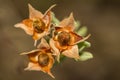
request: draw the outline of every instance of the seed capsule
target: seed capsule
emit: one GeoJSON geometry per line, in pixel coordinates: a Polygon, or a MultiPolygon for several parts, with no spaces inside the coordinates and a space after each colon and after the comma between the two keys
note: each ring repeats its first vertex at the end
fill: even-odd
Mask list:
{"type": "Polygon", "coordinates": [[[64,31],[62,31],[62,32],[58,34],[58,42],[59,42],[61,46],[65,46],[69,44],[70,40],[70,34],[64,31]]]}
{"type": "Polygon", "coordinates": [[[50,58],[49,57],[47,54],[40,54],[38,57],[38,63],[41,64],[39,65],[43,67],[48,65],[49,63],[50,58]]]}
{"type": "Polygon", "coordinates": [[[42,33],[45,29],[45,24],[42,20],[38,19],[40,20],[35,20],[33,23],[33,25],[35,32],[40,33],[42,33]]]}

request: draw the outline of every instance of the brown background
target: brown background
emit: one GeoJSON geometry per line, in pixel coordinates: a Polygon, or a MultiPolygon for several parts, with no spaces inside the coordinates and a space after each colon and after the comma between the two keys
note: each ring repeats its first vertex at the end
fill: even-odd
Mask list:
{"type": "Polygon", "coordinates": [[[33,48],[33,41],[31,37],[25,34],[24,30],[14,28],[14,24],[15,24],[28,17],[28,8],[27,4],[29,3],[42,12],[45,12],[48,8],[49,7],[54,4],[57,4],[53,11],[54,11],[56,15],[60,20],[69,15],[70,12],[73,12],[76,20],[80,20],[81,24],[87,26],[89,31],[92,35],[90,39],[88,41],[92,42],[92,47],[87,50],[91,52],[92,52],[94,56],[94,58],[90,60],[83,62],[75,62],[75,61],[71,59],[67,59],[63,62],[57,66],[53,67],[52,72],[55,76],[56,78],[55,80],[120,80],[120,0],[0,0],[0,80],[54,80],[54,79],[42,72],[30,71],[26,71],[22,70],[27,66],[28,61],[26,56],[21,56],[18,54],[25,51],[29,51],[35,48],[34,46],[33,48]]]}

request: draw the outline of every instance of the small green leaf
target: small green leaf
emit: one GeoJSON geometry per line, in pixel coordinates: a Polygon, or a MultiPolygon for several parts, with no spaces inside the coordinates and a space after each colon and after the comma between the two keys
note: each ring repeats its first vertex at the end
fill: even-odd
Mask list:
{"type": "Polygon", "coordinates": [[[80,26],[80,22],[78,21],[74,21],[75,27],[75,29],[77,32],[80,26]]]}
{"type": "Polygon", "coordinates": [[[83,51],[85,47],[86,46],[81,46],[83,47],[79,48],[79,52],[83,51]]]}
{"type": "Polygon", "coordinates": [[[79,58],[80,61],[85,61],[89,59],[92,59],[93,57],[93,56],[90,52],[84,51],[86,52],[82,52],[80,56],[80,60],[79,58]]]}
{"type": "Polygon", "coordinates": [[[87,48],[91,46],[91,43],[87,41],[82,42],[78,43],[78,47],[79,49],[83,47],[84,45],[84,48],[87,48]]]}
{"type": "Polygon", "coordinates": [[[91,47],[91,43],[87,41],[84,41],[84,46],[85,44],[86,48],[91,47]]]}
{"type": "Polygon", "coordinates": [[[54,13],[52,11],[52,23],[56,25],[57,26],[58,26],[60,21],[56,18],[54,13]]]}
{"type": "Polygon", "coordinates": [[[77,44],[79,49],[83,46],[85,46],[84,43],[85,42],[81,42],[77,44]]]}
{"type": "Polygon", "coordinates": [[[77,32],[79,35],[84,36],[86,35],[88,30],[86,26],[84,26],[80,28],[77,32]]]}

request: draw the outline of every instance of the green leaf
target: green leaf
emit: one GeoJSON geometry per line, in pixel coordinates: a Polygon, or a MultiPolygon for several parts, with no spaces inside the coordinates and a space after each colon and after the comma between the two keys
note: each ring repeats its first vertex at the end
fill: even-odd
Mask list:
{"type": "Polygon", "coordinates": [[[91,43],[87,41],[83,41],[85,42],[78,43],[79,52],[80,52],[85,48],[87,48],[91,46],[91,43]]]}
{"type": "Polygon", "coordinates": [[[60,21],[56,18],[54,13],[52,11],[52,23],[56,25],[57,27],[59,25],[60,21]]]}
{"type": "Polygon", "coordinates": [[[91,47],[91,43],[87,41],[84,41],[84,46],[85,44],[86,48],[91,47]]]}
{"type": "Polygon", "coordinates": [[[87,47],[87,48],[91,46],[91,43],[87,41],[83,41],[83,42],[78,43],[78,48],[82,47],[83,46],[87,47]]]}
{"type": "Polygon", "coordinates": [[[90,52],[84,51],[86,52],[82,52],[80,56],[80,60],[79,58],[80,61],[85,61],[89,59],[92,59],[93,57],[93,56],[90,52]]]}
{"type": "Polygon", "coordinates": [[[80,26],[80,22],[78,21],[74,21],[75,27],[75,29],[77,32],[80,26]]]}
{"type": "Polygon", "coordinates": [[[83,51],[85,48],[85,46],[81,46],[83,47],[79,48],[79,52],[83,51]]]}
{"type": "Polygon", "coordinates": [[[84,36],[86,35],[88,30],[86,26],[84,26],[80,28],[77,32],[79,35],[84,36]]]}

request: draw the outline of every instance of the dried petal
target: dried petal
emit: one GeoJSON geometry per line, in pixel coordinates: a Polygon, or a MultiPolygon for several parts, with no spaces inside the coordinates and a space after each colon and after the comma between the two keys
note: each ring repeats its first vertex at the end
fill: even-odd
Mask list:
{"type": "Polygon", "coordinates": [[[53,5],[46,11],[44,15],[45,15],[50,11],[52,11],[50,10],[56,6],[56,4],[55,4],[53,5]]]}
{"type": "Polygon", "coordinates": [[[71,36],[70,46],[71,45],[73,45],[83,39],[83,37],[73,32],[70,32],[71,36]]]}
{"type": "Polygon", "coordinates": [[[22,23],[18,23],[14,25],[16,28],[20,28],[24,30],[28,35],[33,35],[33,29],[31,28],[27,28],[29,27],[22,23]]]}
{"type": "Polygon", "coordinates": [[[42,18],[43,16],[43,14],[39,11],[35,9],[29,4],[28,3],[29,11],[29,18],[31,19],[38,18],[42,18]]]}
{"type": "Polygon", "coordinates": [[[38,56],[40,53],[39,54],[40,50],[38,49],[34,50],[33,50],[29,52],[25,52],[20,54],[21,55],[28,55],[29,60],[31,61],[29,62],[37,63],[38,61],[38,56]]]}
{"type": "Polygon", "coordinates": [[[23,70],[32,70],[41,71],[41,66],[40,68],[39,64],[30,62],[28,63],[28,67],[23,70]]]}
{"type": "Polygon", "coordinates": [[[48,75],[49,75],[53,78],[55,78],[51,72],[50,71],[46,73],[48,73],[48,75]]]}
{"type": "Polygon", "coordinates": [[[29,52],[24,52],[19,55],[22,55],[32,54],[39,51],[40,51],[40,49],[37,49],[33,50],[29,52]]]}
{"type": "Polygon", "coordinates": [[[78,47],[79,46],[76,45],[72,46],[72,48],[64,51],[62,53],[63,55],[69,57],[70,58],[79,59],[78,48],[78,47]]]}
{"type": "Polygon", "coordinates": [[[46,26],[49,26],[51,21],[51,9],[55,7],[57,5],[55,4],[51,6],[45,13],[43,17],[44,22],[48,25],[46,26]]]}
{"type": "Polygon", "coordinates": [[[73,13],[72,12],[68,18],[66,18],[60,22],[60,26],[61,26],[71,31],[73,31],[75,26],[74,21],[73,13]]]}
{"type": "Polygon", "coordinates": [[[55,41],[52,39],[50,39],[50,46],[52,49],[53,55],[57,56],[57,60],[59,63],[60,54],[59,50],[55,45],[55,41]]]}
{"type": "Polygon", "coordinates": [[[88,39],[91,35],[90,33],[89,35],[78,41],[77,40],[75,44],[82,42],[88,39]]]}
{"type": "Polygon", "coordinates": [[[37,39],[38,40],[47,35],[49,33],[45,31],[44,32],[39,34],[40,33],[34,33],[33,38],[35,40],[34,45],[35,47],[37,43],[37,39]]]}
{"type": "Polygon", "coordinates": [[[50,49],[50,47],[47,42],[44,38],[42,38],[40,43],[37,47],[37,48],[42,49],[47,48],[45,49],[50,49]]]}
{"type": "Polygon", "coordinates": [[[45,24],[46,22],[46,26],[49,27],[51,22],[51,11],[50,11],[45,15],[44,14],[43,20],[45,24]]]}

